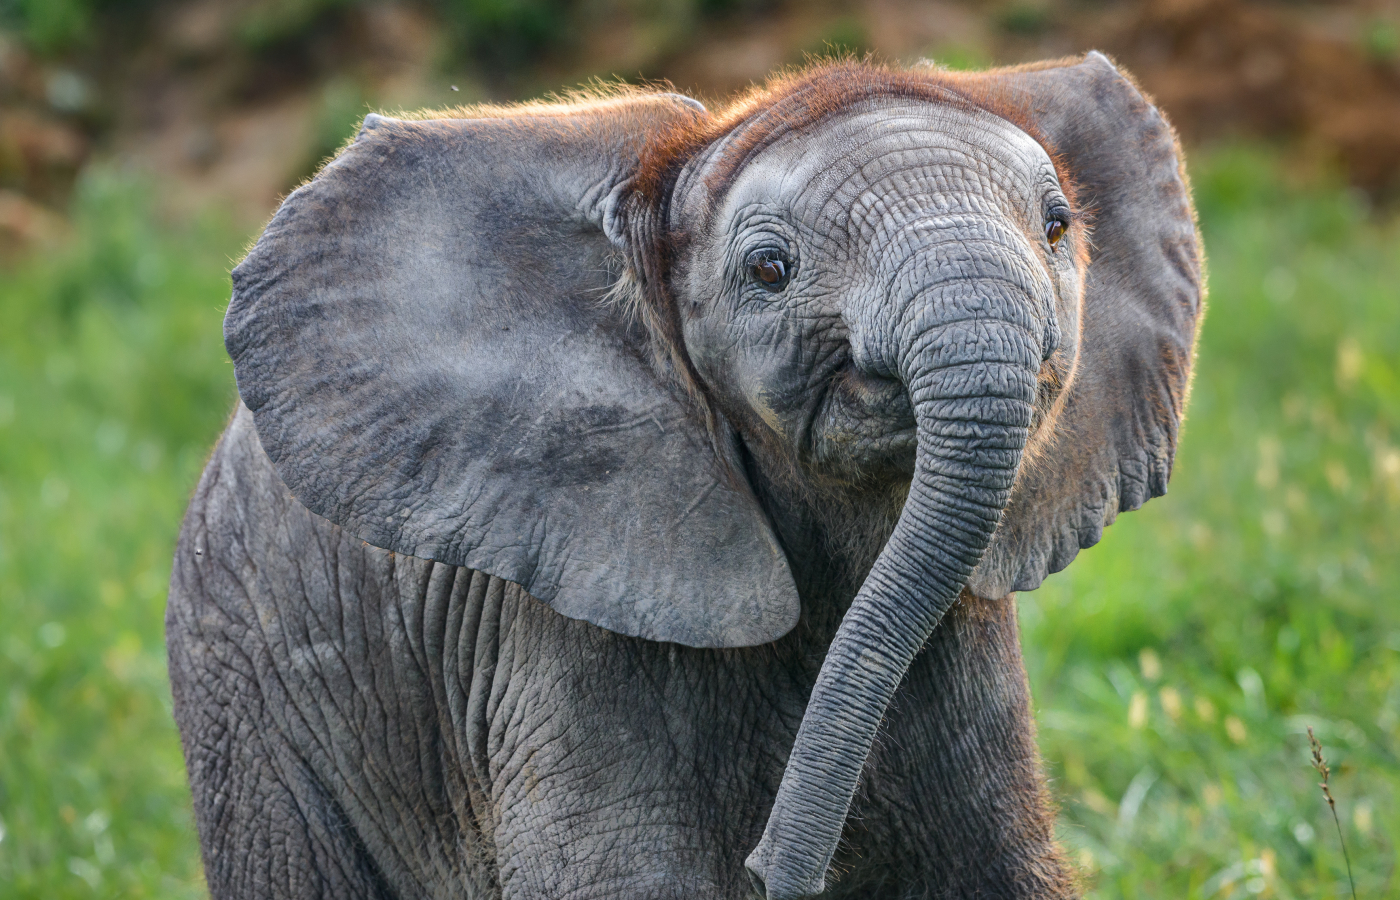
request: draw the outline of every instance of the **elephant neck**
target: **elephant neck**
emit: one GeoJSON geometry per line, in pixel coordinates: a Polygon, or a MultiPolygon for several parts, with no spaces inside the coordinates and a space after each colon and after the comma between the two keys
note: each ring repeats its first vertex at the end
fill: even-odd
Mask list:
{"type": "Polygon", "coordinates": [[[802,603],[801,630],[812,640],[828,644],[892,532],[908,492],[908,480],[859,485],[826,483],[785,460],[765,459],[761,452],[746,452],[745,465],[756,496],[767,511],[785,551],[802,603]]]}

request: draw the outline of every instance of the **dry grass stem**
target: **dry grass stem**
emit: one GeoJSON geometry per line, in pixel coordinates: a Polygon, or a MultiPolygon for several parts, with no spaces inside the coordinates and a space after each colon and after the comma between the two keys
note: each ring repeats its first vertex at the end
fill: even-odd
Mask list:
{"type": "Polygon", "coordinates": [[[1338,814],[1336,810],[1336,804],[1329,787],[1330,769],[1322,753],[1321,743],[1315,738],[1312,727],[1308,727],[1307,731],[1312,752],[1312,766],[1317,770],[1321,777],[1319,785],[1332,813],[1347,869],[1352,898],[1356,900],[1356,895],[1354,881],[1348,853],[1346,848],[1338,814]]]}

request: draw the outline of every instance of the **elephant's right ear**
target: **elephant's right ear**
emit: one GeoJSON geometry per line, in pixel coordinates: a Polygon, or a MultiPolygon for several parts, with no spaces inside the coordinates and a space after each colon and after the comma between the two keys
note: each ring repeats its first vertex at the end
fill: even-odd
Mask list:
{"type": "Polygon", "coordinates": [[[406,121],[369,116],[357,140],[312,181],[289,196],[248,257],[235,270],[224,334],[243,401],[252,410],[261,442],[282,480],[304,505],[375,546],[484,571],[519,584],[558,611],[620,633],[696,646],[742,646],[772,641],[796,624],[799,598],[784,556],[754,495],[731,476],[699,414],[652,364],[645,333],[607,298],[615,212],[649,135],[705,113],[695,102],[674,95],[646,94],[585,103],[495,110],[470,118],[406,121]]]}

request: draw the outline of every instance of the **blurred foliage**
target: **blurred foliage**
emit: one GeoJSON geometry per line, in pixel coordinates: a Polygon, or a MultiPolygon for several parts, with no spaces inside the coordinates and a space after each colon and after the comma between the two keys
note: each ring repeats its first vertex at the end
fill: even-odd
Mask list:
{"type": "Polygon", "coordinates": [[[254,51],[266,51],[301,38],[328,17],[356,4],[360,0],[260,0],[253,4],[240,16],[236,30],[238,38],[245,47],[254,51]]]}
{"type": "MultiPolygon", "coordinates": [[[[770,0],[666,0],[660,3],[620,0],[421,0],[424,7],[433,11],[448,36],[452,62],[468,61],[482,73],[511,72],[539,61],[546,55],[569,47],[581,21],[612,17],[630,24],[640,23],[680,41],[699,20],[767,11],[776,4],[770,0]]],[[[90,48],[104,31],[104,22],[161,13],[154,0],[0,0],[0,26],[20,35],[29,48],[48,58],[90,48]]],[[[230,33],[233,44],[254,55],[278,53],[314,37],[348,11],[368,4],[368,0],[237,0],[230,33]]],[[[822,40],[808,48],[815,54],[837,50],[865,52],[867,37],[857,17],[838,17],[822,40]]]]}
{"type": "Polygon", "coordinates": [[[538,55],[543,50],[559,43],[568,32],[567,12],[573,4],[566,0],[434,0],[452,32],[458,52],[488,68],[518,66],[538,55]]]}
{"type": "Polygon", "coordinates": [[[1046,2],[1034,2],[1034,0],[1014,0],[1002,8],[996,18],[1000,27],[1009,34],[1024,36],[1036,36],[1047,30],[1052,22],[1050,5],[1046,2]]]}
{"type": "MultiPolygon", "coordinates": [[[[1333,782],[1362,897],[1398,896],[1392,874],[1400,844],[1400,562],[1400,363],[1400,220],[1372,217],[1354,193],[1334,185],[1292,185],[1277,160],[1257,150],[1229,150],[1192,160],[1210,260],[1212,305],[1203,330],[1197,380],[1170,495],[1122,519],[1096,548],[1021,601],[1026,651],[1053,791],[1064,801],[1061,835],[1098,897],[1344,897],[1345,875],[1333,828],[1308,764],[1305,728],[1314,725],[1334,765],[1333,782]]],[[[72,245],[4,271],[0,289],[0,623],[0,897],[200,896],[198,853],[165,673],[161,620],[170,556],[183,506],[235,396],[219,329],[238,237],[217,224],[163,225],[148,211],[146,185],[91,169],[78,184],[72,245]]],[[[324,102],[328,123],[358,101],[350,84],[324,102]]]]}
{"type": "Polygon", "coordinates": [[[365,116],[371,109],[370,101],[362,85],[349,78],[337,78],[329,81],[322,87],[320,99],[315,116],[311,143],[303,163],[295,173],[295,183],[315,173],[323,163],[334,157],[357,132],[365,116]]]}
{"type": "MultiPolygon", "coordinates": [[[[651,10],[648,4],[633,3],[638,10],[625,9],[626,0],[616,9],[601,8],[576,0],[422,0],[437,13],[450,37],[455,55],[486,71],[518,68],[567,43],[576,17],[646,11],[651,18],[663,18],[679,26],[703,16],[727,15],[770,5],[760,0],[670,0],[651,10]]],[[[102,32],[103,17],[128,17],[153,10],[151,0],[0,0],[0,26],[16,31],[32,49],[45,56],[54,56],[86,47],[102,32]]],[[[271,52],[306,39],[344,11],[364,4],[366,0],[244,0],[234,20],[233,35],[243,48],[254,53],[271,52]]]]}
{"type": "Polygon", "coordinates": [[[1025,646],[1055,791],[1064,801],[1061,835],[1095,874],[1093,897],[1349,897],[1337,835],[1308,763],[1307,726],[1314,727],[1338,773],[1333,782],[1361,897],[1400,897],[1394,873],[1400,841],[1400,583],[1400,314],[1393,287],[1400,282],[1400,221],[1372,221],[1357,194],[1341,189],[1279,189],[1285,177],[1275,159],[1239,149],[1196,160],[1197,197],[1209,255],[1211,304],[1202,333],[1194,392],[1169,495],[1121,519],[1098,546],[1021,602],[1025,646]]]}
{"type": "MultiPolygon", "coordinates": [[[[776,0],[429,0],[448,28],[456,56],[484,72],[510,71],[538,61],[548,53],[571,47],[586,22],[614,22],[622,29],[633,28],[655,40],[681,48],[694,36],[694,27],[703,20],[765,12],[778,5],[776,0]]],[[[833,25],[832,41],[842,46],[858,47],[864,43],[864,31],[858,20],[841,16],[833,25]]]]}
{"type": "Polygon", "coordinates": [[[1400,54],[1400,26],[1395,21],[1378,17],[1368,21],[1363,30],[1362,42],[1365,50],[1371,59],[1380,62],[1392,61],[1400,54]]]}
{"type": "Polygon", "coordinates": [[[837,18],[826,24],[825,29],[818,39],[803,49],[802,53],[815,57],[842,56],[863,56],[870,48],[870,39],[867,31],[860,19],[850,16],[837,18]]]}
{"type": "Polygon", "coordinates": [[[42,53],[51,53],[65,49],[86,37],[89,31],[93,13],[102,0],[0,0],[0,24],[15,29],[31,47],[42,53]]]}
{"type": "Polygon", "coordinates": [[[229,368],[220,342],[220,319],[228,292],[227,263],[238,242],[217,226],[174,229],[158,226],[147,211],[145,186],[91,171],[80,184],[73,211],[76,239],[63,253],[32,259],[0,276],[0,452],[0,630],[0,897],[196,897],[203,892],[182,759],[171,715],[164,659],[162,618],[171,552],[183,505],[234,398],[229,368]]]}

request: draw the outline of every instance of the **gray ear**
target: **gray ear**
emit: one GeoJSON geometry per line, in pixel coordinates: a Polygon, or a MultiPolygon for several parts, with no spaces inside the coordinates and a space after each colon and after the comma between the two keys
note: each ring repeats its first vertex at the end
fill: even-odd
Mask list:
{"type": "Polygon", "coordinates": [[[647,134],[703,113],[669,95],[642,95],[604,101],[489,111],[474,118],[403,121],[370,115],[355,143],[285,202],[248,257],[235,270],[224,334],[243,401],[253,412],[262,445],[289,489],[306,506],[377,547],[472,568],[516,582],[559,612],[624,634],[705,647],[746,646],[774,640],[796,625],[799,599],[784,556],[752,492],[730,474],[700,416],[652,365],[646,337],[609,299],[611,248],[603,227],[628,184],[647,134]]]}
{"type": "Polygon", "coordinates": [[[968,588],[987,598],[1038,587],[1047,575],[1067,567],[1079,550],[1095,544],[1119,512],[1132,510],[1166,491],[1189,383],[1195,337],[1204,294],[1201,251],[1182,163],[1171,129],[1156,108],[1103,55],[1094,52],[1077,64],[994,72],[972,77],[970,87],[1022,113],[1037,126],[1076,182],[1079,201],[1090,209],[1093,227],[1082,311],[1079,365],[1049,446],[1023,471],[1001,523],[968,588]]]}

